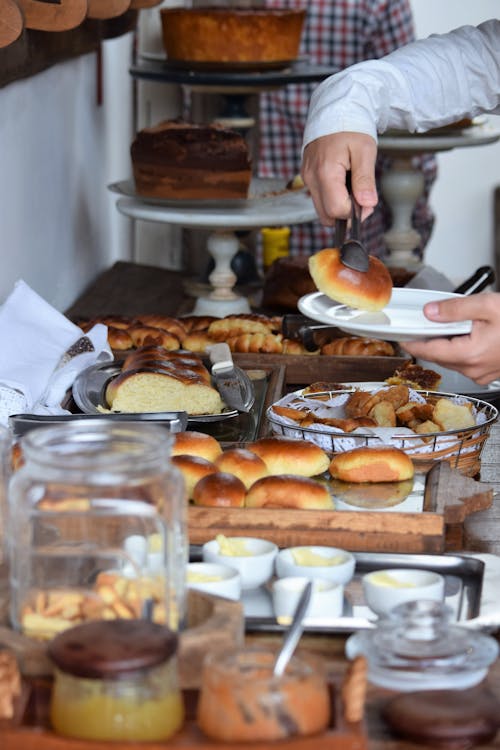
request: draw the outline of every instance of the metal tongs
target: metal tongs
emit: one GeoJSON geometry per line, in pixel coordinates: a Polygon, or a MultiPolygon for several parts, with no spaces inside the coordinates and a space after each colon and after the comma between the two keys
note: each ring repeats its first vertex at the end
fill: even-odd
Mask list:
{"type": "Polygon", "coordinates": [[[363,272],[367,272],[369,267],[369,261],[368,252],[360,240],[361,230],[361,207],[355,198],[352,190],[351,179],[351,174],[349,170],[346,174],[346,186],[351,199],[351,218],[350,235],[349,239],[345,240],[347,229],[347,220],[343,219],[336,219],[337,240],[340,251],[340,256],[342,264],[356,271],[363,272]]]}

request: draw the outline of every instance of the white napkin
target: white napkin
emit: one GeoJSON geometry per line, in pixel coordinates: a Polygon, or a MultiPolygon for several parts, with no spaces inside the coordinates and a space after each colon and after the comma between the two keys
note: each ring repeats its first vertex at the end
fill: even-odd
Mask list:
{"type": "Polygon", "coordinates": [[[0,424],[7,424],[9,415],[21,412],[67,414],[60,406],[61,400],[79,372],[98,361],[111,360],[113,356],[107,342],[107,327],[98,323],[86,334],[31,289],[24,281],[19,280],[0,310],[0,424]]]}

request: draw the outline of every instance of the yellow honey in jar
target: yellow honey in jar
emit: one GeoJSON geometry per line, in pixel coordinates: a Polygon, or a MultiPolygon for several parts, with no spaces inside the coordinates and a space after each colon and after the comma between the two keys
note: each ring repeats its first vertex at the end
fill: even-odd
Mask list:
{"type": "Polygon", "coordinates": [[[49,654],[55,666],[50,715],[52,727],[58,734],[75,738],[109,741],[160,741],[168,739],[182,726],[184,719],[184,707],[182,695],[178,687],[176,657],[177,637],[165,627],[143,620],[93,621],[73,628],[57,636],[49,645],[49,654]]]}

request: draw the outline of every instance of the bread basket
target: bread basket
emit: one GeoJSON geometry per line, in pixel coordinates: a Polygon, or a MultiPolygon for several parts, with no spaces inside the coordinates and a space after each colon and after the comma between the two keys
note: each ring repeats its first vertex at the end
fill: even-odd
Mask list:
{"type": "MultiPolygon", "coordinates": [[[[352,432],[344,432],[338,428],[317,424],[305,427],[278,416],[273,411],[273,406],[269,407],[266,414],[273,433],[281,436],[310,440],[332,454],[362,446],[379,447],[386,442],[410,454],[417,471],[424,472],[431,468],[435,461],[445,461],[466,476],[475,476],[480,471],[480,457],[492,425],[498,419],[498,411],[492,404],[475,398],[448,393],[423,390],[416,392],[424,398],[448,399],[469,405],[476,417],[476,424],[468,428],[418,434],[402,428],[384,428],[385,432],[383,439],[371,429],[359,428],[352,432]]],[[[333,398],[351,394],[352,390],[310,394],[306,399],[323,399],[327,396],[333,398]]],[[[277,403],[283,403],[289,396],[277,403]]],[[[303,398],[296,394],[298,399],[303,398]]]]}

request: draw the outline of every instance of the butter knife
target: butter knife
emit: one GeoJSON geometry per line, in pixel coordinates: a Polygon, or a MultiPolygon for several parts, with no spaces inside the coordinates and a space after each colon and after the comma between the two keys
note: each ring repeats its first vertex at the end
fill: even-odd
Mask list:
{"type": "Polygon", "coordinates": [[[254,404],[255,396],[252,382],[245,371],[234,365],[231,352],[228,345],[223,342],[206,347],[212,365],[211,372],[213,383],[218,390],[227,407],[244,412],[249,412],[254,404]]]}

